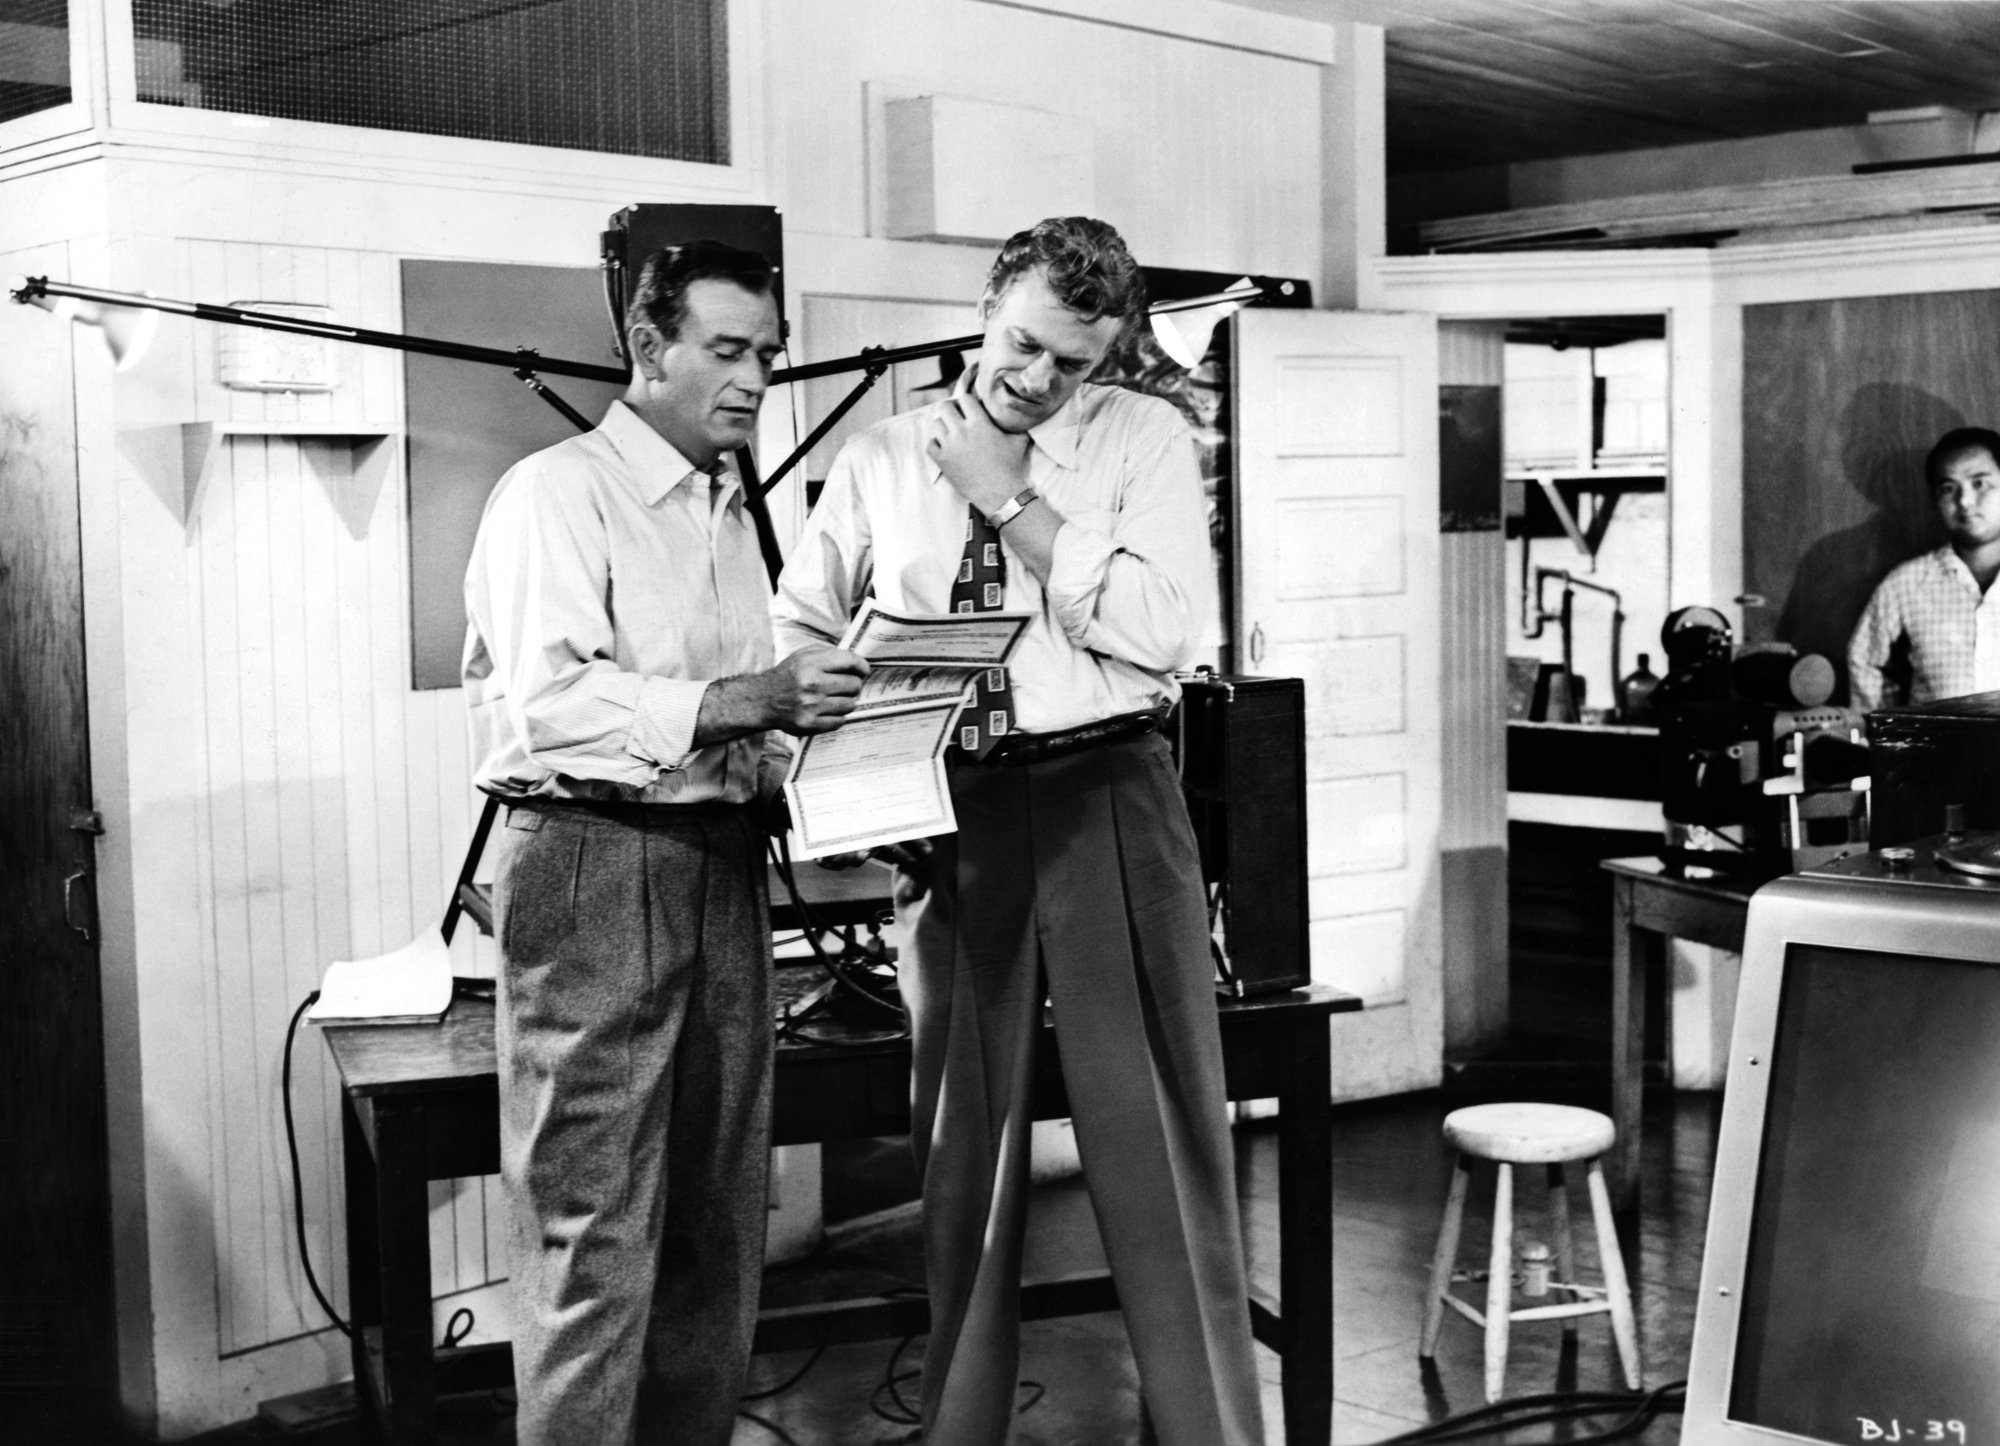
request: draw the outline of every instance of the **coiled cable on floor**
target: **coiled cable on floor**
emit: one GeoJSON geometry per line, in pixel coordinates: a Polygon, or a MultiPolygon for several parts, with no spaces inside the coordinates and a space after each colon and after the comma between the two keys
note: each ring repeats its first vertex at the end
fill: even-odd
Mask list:
{"type": "Polygon", "coordinates": [[[1508,1433],[1531,1425],[1552,1424],[1577,1417],[1604,1415],[1623,1409],[1626,1413],[1622,1420],[1603,1431],[1561,1437],[1565,1446],[1585,1446],[1622,1440],[1639,1433],[1657,1416],[1680,1413],[1684,1406],[1686,1381],[1674,1381],[1648,1392],[1555,1392],[1500,1401],[1442,1419],[1385,1439],[1376,1446],[1415,1446],[1419,1443],[1455,1442],[1508,1433]]]}

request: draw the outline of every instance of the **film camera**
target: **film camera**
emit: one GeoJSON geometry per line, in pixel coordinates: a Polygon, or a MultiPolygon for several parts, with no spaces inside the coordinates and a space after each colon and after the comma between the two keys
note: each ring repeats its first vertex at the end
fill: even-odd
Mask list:
{"type": "Polygon", "coordinates": [[[1665,840],[1661,858],[1676,871],[1695,866],[1755,883],[1865,850],[1868,836],[1869,768],[1863,715],[1856,709],[1828,704],[1837,680],[1827,659],[1774,644],[1736,650],[1727,619],[1711,608],[1686,606],[1669,615],[1661,630],[1667,668],[1653,697],[1660,732],[1665,840]]]}

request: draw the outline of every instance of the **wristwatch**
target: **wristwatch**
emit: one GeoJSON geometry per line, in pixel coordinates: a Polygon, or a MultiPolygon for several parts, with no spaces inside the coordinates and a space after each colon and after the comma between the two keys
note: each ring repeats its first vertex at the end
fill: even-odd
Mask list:
{"type": "Polygon", "coordinates": [[[989,515],[987,520],[997,530],[1013,520],[1039,496],[1032,487],[1027,487],[1011,498],[998,509],[989,515]]]}

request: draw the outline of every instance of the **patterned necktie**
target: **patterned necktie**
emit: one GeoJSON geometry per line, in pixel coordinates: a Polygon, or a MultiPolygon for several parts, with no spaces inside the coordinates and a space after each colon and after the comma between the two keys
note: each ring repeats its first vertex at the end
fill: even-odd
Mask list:
{"type": "MultiPolygon", "coordinates": [[[[961,613],[998,610],[1003,606],[1005,571],[998,531],[976,507],[968,508],[965,550],[949,597],[952,611],[961,613]]],[[[977,678],[975,700],[959,715],[958,748],[975,759],[982,759],[1012,727],[1013,711],[1011,689],[1005,667],[986,668],[977,678]]]]}

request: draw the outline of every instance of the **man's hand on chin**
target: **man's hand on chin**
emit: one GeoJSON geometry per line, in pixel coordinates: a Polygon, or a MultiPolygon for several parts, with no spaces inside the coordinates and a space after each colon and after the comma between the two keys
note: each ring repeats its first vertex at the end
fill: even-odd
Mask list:
{"type": "Polygon", "coordinates": [[[1008,433],[996,425],[977,395],[969,391],[948,400],[931,422],[925,450],[960,496],[984,515],[994,513],[1028,485],[1030,438],[1024,433],[1008,433]]]}

